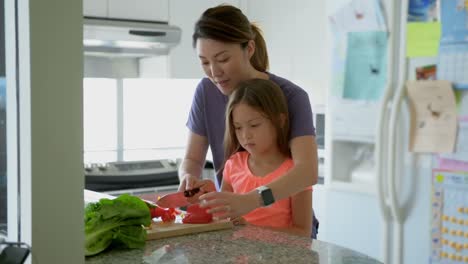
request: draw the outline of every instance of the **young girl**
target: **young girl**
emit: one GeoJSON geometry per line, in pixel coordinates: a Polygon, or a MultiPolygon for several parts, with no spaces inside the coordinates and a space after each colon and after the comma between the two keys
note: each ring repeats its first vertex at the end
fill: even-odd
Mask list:
{"type": "MultiPolygon", "coordinates": [[[[226,129],[224,138],[225,154],[225,159],[223,175],[222,190],[241,194],[246,193],[265,185],[284,174],[294,166],[289,147],[289,124],[287,103],[281,88],[271,81],[262,79],[252,79],[240,83],[230,96],[226,111],[226,129]]],[[[243,216],[244,220],[250,224],[268,227],[299,235],[310,236],[311,232],[312,212],[312,186],[307,189],[274,203],[267,207],[258,208],[243,216]]]]}

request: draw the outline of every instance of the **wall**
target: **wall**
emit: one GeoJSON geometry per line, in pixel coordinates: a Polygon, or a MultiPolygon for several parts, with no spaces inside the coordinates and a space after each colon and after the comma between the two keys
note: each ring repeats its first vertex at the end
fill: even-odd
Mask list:
{"type": "Polygon", "coordinates": [[[328,67],[326,27],[325,6],[325,1],[296,0],[294,1],[272,0],[258,0],[254,1],[246,1],[246,5],[247,14],[250,20],[258,23],[263,30],[267,43],[269,52],[271,72],[297,82],[305,89],[309,92],[312,104],[324,104],[327,84],[327,72],[328,67]]]}
{"type": "Polygon", "coordinates": [[[20,159],[21,215],[21,239],[32,246],[34,259],[33,263],[67,263],[71,264],[84,262],[84,250],[83,191],[84,187],[83,162],[82,86],[83,75],[82,32],[82,2],[72,0],[58,1],[52,0],[34,1],[20,0],[18,8],[19,30],[19,75],[20,143],[19,155],[20,159]]]}

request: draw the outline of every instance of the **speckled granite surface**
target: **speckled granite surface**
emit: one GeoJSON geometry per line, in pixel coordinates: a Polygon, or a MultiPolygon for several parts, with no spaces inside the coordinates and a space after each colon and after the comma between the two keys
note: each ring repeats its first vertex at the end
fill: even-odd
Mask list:
{"type": "Polygon", "coordinates": [[[86,264],[108,264],[141,263],[151,264],[156,263],[189,263],[193,264],[204,263],[279,263],[342,264],[381,264],[381,262],[351,250],[316,240],[312,240],[302,237],[298,237],[253,226],[241,226],[230,230],[216,231],[156,240],[147,241],[145,248],[132,250],[111,249],[93,257],[86,258],[86,264]]]}

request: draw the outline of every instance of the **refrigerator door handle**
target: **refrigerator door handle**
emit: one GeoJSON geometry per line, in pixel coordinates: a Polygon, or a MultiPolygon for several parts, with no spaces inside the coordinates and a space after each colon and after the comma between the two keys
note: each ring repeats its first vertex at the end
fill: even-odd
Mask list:
{"type": "Polygon", "coordinates": [[[386,168],[383,167],[387,159],[386,157],[387,151],[386,149],[387,143],[385,139],[388,138],[387,133],[387,124],[391,93],[393,87],[392,82],[390,82],[384,94],[380,108],[377,125],[377,130],[375,148],[375,166],[377,194],[377,198],[383,219],[383,239],[382,243],[383,259],[383,263],[389,263],[389,233],[391,218],[391,210],[388,204],[388,191],[386,179],[387,177],[386,172],[386,168]]]}
{"type": "Polygon", "coordinates": [[[386,178],[389,197],[389,205],[396,224],[393,229],[394,233],[393,240],[391,262],[400,264],[403,263],[403,252],[404,244],[403,235],[404,207],[398,204],[396,189],[396,175],[395,170],[396,164],[395,159],[396,153],[396,135],[398,116],[404,96],[404,80],[406,80],[406,28],[408,9],[408,0],[394,1],[394,9],[393,32],[398,32],[398,34],[394,34],[394,38],[392,42],[392,67],[395,72],[392,76],[397,84],[392,103],[392,107],[390,112],[389,125],[389,130],[387,154],[388,162],[386,178]]]}
{"type": "Polygon", "coordinates": [[[404,93],[404,85],[406,66],[405,42],[408,0],[402,1],[391,1],[393,5],[393,14],[390,18],[391,31],[388,42],[390,43],[388,50],[389,65],[388,70],[389,88],[386,92],[384,97],[382,109],[390,104],[389,116],[384,116],[381,111],[380,116],[378,132],[377,150],[383,153],[377,153],[378,159],[377,173],[382,175],[378,177],[380,203],[382,212],[387,219],[384,226],[384,263],[395,263],[402,264],[403,232],[403,208],[399,208],[395,186],[395,151],[397,119],[404,93]],[[393,240],[391,246],[389,240],[389,230],[395,221],[393,240]],[[382,138],[385,132],[384,130],[388,130],[387,139],[384,145],[382,138]],[[393,97],[389,98],[392,91],[393,91],[393,97]]]}
{"type": "Polygon", "coordinates": [[[387,178],[387,189],[389,197],[389,207],[395,223],[396,224],[393,228],[394,233],[393,237],[392,254],[392,263],[403,263],[402,249],[403,247],[403,235],[404,209],[402,205],[400,205],[397,199],[396,184],[396,178],[397,176],[395,172],[396,161],[395,160],[397,120],[398,119],[398,115],[404,95],[403,83],[399,83],[398,88],[393,101],[390,113],[388,144],[387,155],[388,155],[387,178]]]}

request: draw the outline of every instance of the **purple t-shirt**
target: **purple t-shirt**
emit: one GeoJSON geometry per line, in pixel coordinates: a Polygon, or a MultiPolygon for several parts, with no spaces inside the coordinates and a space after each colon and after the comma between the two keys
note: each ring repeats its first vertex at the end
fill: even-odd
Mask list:
{"type": "MultiPolygon", "coordinates": [[[[197,86],[193,99],[192,104],[187,123],[187,127],[194,133],[203,136],[207,137],[212,153],[215,170],[218,170],[222,164],[224,157],[223,140],[225,128],[225,112],[228,100],[228,96],[222,94],[214,84],[207,78],[203,78],[197,86]]],[[[311,135],[315,136],[315,129],[313,123],[313,117],[310,103],[308,95],[304,90],[290,81],[275,75],[268,73],[269,79],[277,84],[283,91],[287,99],[290,123],[290,138],[307,135],[311,135]]],[[[218,184],[220,185],[222,178],[222,172],[217,175],[218,184]]]]}

